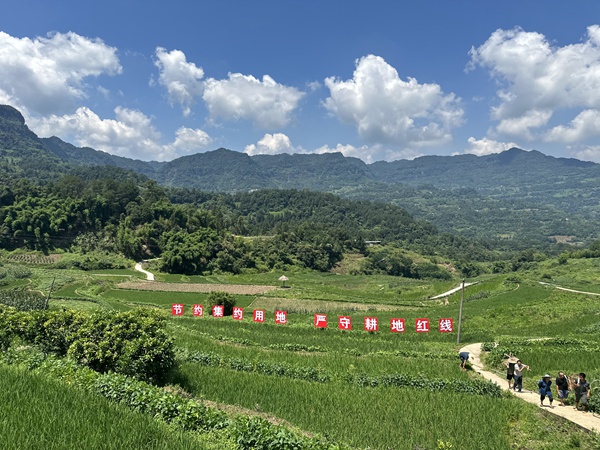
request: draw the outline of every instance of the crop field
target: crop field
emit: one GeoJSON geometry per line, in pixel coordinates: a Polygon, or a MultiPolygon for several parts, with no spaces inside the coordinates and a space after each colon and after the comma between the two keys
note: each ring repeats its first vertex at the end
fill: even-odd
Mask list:
{"type": "MultiPolygon", "coordinates": [[[[191,308],[193,304],[207,304],[208,294],[203,292],[195,293],[196,292],[166,291],[153,291],[149,292],[144,290],[113,289],[102,294],[101,299],[111,301],[118,301],[131,306],[155,306],[170,310],[173,303],[181,303],[191,308]]],[[[248,295],[234,295],[237,305],[244,307],[249,305],[254,300],[254,296],[248,295]]]]}
{"type": "Polygon", "coordinates": [[[119,288],[124,289],[150,291],[183,292],[201,293],[220,292],[226,292],[232,294],[240,294],[249,295],[262,294],[277,289],[273,286],[251,285],[215,284],[185,283],[144,282],[123,282],[118,285],[119,288]]]}
{"type": "MultiPolygon", "coordinates": [[[[592,380],[600,379],[600,299],[562,291],[539,283],[542,274],[554,268],[550,265],[516,277],[508,275],[486,275],[464,291],[461,343],[457,344],[457,324],[461,290],[449,296],[447,301],[427,299],[459,285],[460,281],[432,282],[380,276],[374,277],[308,273],[289,274],[289,287],[281,290],[276,281],[280,274],[196,277],[169,276],[170,285],[183,286],[190,284],[278,286],[265,294],[234,295],[237,306],[245,309],[244,321],[209,316],[207,292],[122,289],[122,276],[110,277],[87,273],[65,272],[50,304],[51,309],[112,310],[124,311],[139,307],[157,309],[167,317],[167,332],[175,339],[177,366],[166,382],[205,402],[286,423],[309,435],[316,434],[355,448],[412,450],[455,449],[587,449],[600,449],[600,437],[524,402],[482,380],[475,372],[459,370],[458,349],[463,345],[480,341],[489,347],[483,356],[490,369],[503,374],[503,353],[516,353],[532,370],[525,374],[524,388],[534,390],[536,381],[545,373],[586,371],[592,380]],[[390,319],[404,318],[407,330],[401,334],[390,332],[390,319]],[[455,329],[451,333],[438,332],[438,319],[453,318],[455,329]],[[376,317],[380,322],[377,333],[363,330],[364,317],[376,317]],[[428,317],[432,326],[428,333],[415,332],[415,320],[428,317]],[[328,328],[318,330],[313,323],[315,313],[328,314],[328,328]],[[339,330],[337,324],[338,315],[351,317],[352,330],[339,330]],[[287,324],[275,324],[274,309],[287,310],[287,324]],[[252,309],[265,309],[265,323],[252,322],[252,309]],[[173,302],[185,305],[183,317],[170,316],[173,302]],[[206,306],[204,317],[193,317],[191,308],[196,303],[206,306]]],[[[165,438],[174,439],[171,448],[209,448],[206,438],[180,433],[159,424],[146,425],[158,449],[165,438]]],[[[573,278],[561,266],[555,273],[565,284],[594,292],[595,262],[586,260],[577,264],[569,262],[573,278]]],[[[45,293],[55,273],[32,268],[29,285],[45,293]]],[[[110,415],[102,411],[113,406],[83,395],[82,403],[89,410],[99,411],[97,420],[109,420],[110,415]]],[[[112,415],[121,417],[131,436],[137,436],[134,420],[151,421],[148,417],[125,418],[126,409],[112,415]]],[[[0,380],[11,380],[15,373],[1,367],[0,380]]],[[[76,425],[82,428],[108,426],[89,422],[76,425]]],[[[89,448],[95,448],[94,433],[90,432],[89,448]]],[[[48,394],[65,387],[44,387],[48,394]]],[[[27,449],[27,444],[12,436],[13,441],[27,449]]],[[[231,443],[225,439],[221,444],[223,449],[231,443]]]]}
{"type": "Polygon", "coordinates": [[[39,265],[44,265],[53,264],[59,261],[62,255],[58,254],[45,255],[41,254],[14,254],[7,259],[12,262],[21,263],[25,263],[39,265]]]}
{"type": "MultiPolygon", "coordinates": [[[[2,436],[2,447],[8,449],[90,449],[119,449],[128,450],[133,448],[156,449],[206,449],[217,450],[224,447],[200,436],[171,429],[147,416],[135,413],[123,406],[110,402],[103,398],[92,396],[73,388],[20,369],[0,364],[0,401],[2,408],[0,415],[0,436],[2,436]]],[[[226,440],[219,443],[227,445],[226,440]]]]}

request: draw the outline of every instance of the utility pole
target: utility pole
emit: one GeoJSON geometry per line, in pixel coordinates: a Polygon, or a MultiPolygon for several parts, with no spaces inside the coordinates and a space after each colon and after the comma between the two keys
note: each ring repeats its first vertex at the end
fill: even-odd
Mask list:
{"type": "Polygon", "coordinates": [[[460,344],[461,332],[462,314],[464,298],[465,281],[463,278],[462,283],[462,291],[460,305],[459,310],[458,329],[457,340],[457,344],[460,344]]]}
{"type": "Polygon", "coordinates": [[[54,277],[49,291],[47,297],[45,301],[45,308],[43,309],[48,309],[48,305],[49,303],[50,297],[54,288],[55,281],[56,277],[54,277]]]}

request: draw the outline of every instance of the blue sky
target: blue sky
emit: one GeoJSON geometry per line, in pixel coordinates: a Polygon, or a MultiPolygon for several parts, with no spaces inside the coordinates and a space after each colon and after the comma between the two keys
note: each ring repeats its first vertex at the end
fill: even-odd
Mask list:
{"type": "Polygon", "coordinates": [[[490,154],[515,146],[548,154],[600,162],[600,1],[519,1],[489,2],[464,0],[414,1],[184,1],[23,1],[4,4],[0,18],[0,103],[13,105],[22,111],[30,128],[40,136],[56,135],[69,142],[123,156],[146,160],[165,160],[222,147],[251,154],[342,152],[368,162],[413,158],[421,155],[490,154]]]}

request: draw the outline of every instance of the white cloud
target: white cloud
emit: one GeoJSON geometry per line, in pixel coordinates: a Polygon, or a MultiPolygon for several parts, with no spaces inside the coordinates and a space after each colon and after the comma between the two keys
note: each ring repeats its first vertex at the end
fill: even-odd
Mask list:
{"type": "Polygon", "coordinates": [[[271,134],[267,133],[263,137],[257,144],[251,144],[246,146],[244,152],[251,156],[261,154],[273,155],[282,153],[293,154],[316,154],[333,153],[338,152],[347,157],[354,157],[359,158],[368,163],[384,160],[412,159],[423,154],[410,150],[401,152],[387,149],[379,145],[369,146],[365,145],[358,147],[338,143],[334,148],[327,145],[322,146],[313,150],[309,150],[299,146],[293,146],[288,136],[282,133],[271,134]]]}
{"type": "Polygon", "coordinates": [[[369,55],[356,61],[356,67],[352,79],[345,81],[330,77],[325,80],[325,85],[330,91],[330,97],[325,100],[324,104],[326,108],[343,122],[356,126],[359,135],[369,143],[411,147],[439,146],[452,141],[452,129],[462,124],[463,114],[459,100],[452,94],[444,94],[438,84],[419,84],[415,78],[408,78],[406,82],[400,78],[396,70],[381,57],[369,55]]]}
{"type": "Polygon", "coordinates": [[[86,78],[99,76],[103,74],[113,75],[121,73],[122,69],[114,47],[107,46],[101,39],[92,39],[70,32],[65,34],[57,33],[50,34],[46,37],[26,38],[16,38],[0,31],[0,96],[3,100],[12,99],[11,104],[16,107],[25,108],[38,114],[60,113],[68,110],[79,100],[86,98],[87,87],[84,82],[86,78]]]}
{"type": "Polygon", "coordinates": [[[269,75],[264,75],[262,81],[252,76],[238,73],[230,73],[228,79],[218,80],[210,77],[205,83],[205,89],[203,97],[213,121],[218,119],[231,120],[238,120],[242,119],[249,120],[256,126],[261,128],[272,129],[282,128],[290,122],[293,111],[297,108],[298,104],[304,93],[293,87],[285,86],[276,82],[269,75]]]}
{"type": "Polygon", "coordinates": [[[559,125],[551,129],[549,133],[545,136],[544,140],[550,142],[573,143],[585,141],[600,136],[600,110],[595,110],[587,109],[578,114],[570,123],[568,126],[559,125]]]}
{"type": "Polygon", "coordinates": [[[267,133],[263,137],[257,144],[251,144],[246,146],[244,152],[245,153],[251,156],[259,154],[264,154],[271,155],[283,153],[303,153],[302,149],[293,147],[288,136],[282,133],[277,133],[271,134],[267,133]]]}
{"type": "MultiPolygon", "coordinates": [[[[600,109],[600,26],[594,25],[587,28],[587,37],[580,43],[559,47],[553,46],[541,33],[527,32],[519,28],[495,31],[483,45],[470,51],[471,58],[468,69],[472,69],[478,66],[488,69],[501,86],[497,93],[499,104],[491,110],[491,118],[498,121],[497,132],[531,140],[541,136],[556,111],[560,109],[600,109]]],[[[571,139],[577,134],[573,129],[578,124],[572,124],[570,131],[558,125],[554,134],[556,140],[571,139]],[[571,131],[571,138],[564,137],[571,131]]]]}
{"type": "Polygon", "coordinates": [[[591,146],[582,150],[575,152],[575,157],[580,160],[590,161],[600,163],[600,146],[591,146]]]}
{"type": "Polygon", "coordinates": [[[176,132],[176,140],[169,146],[178,153],[182,151],[186,154],[191,154],[197,152],[197,150],[208,146],[212,141],[212,139],[204,130],[181,127],[176,132]]]}
{"type": "Polygon", "coordinates": [[[151,123],[151,119],[139,111],[120,107],[115,108],[115,119],[102,119],[90,109],[85,107],[79,107],[74,114],[60,116],[52,115],[42,118],[37,118],[30,119],[28,124],[32,130],[42,137],[55,135],[66,141],[82,147],[89,147],[109,153],[126,157],[145,160],[170,160],[183,155],[197,152],[202,147],[210,143],[210,138],[204,131],[181,128],[177,131],[175,141],[164,146],[160,142],[162,135],[151,123]]]}
{"type": "Polygon", "coordinates": [[[514,147],[518,147],[518,145],[513,142],[500,142],[485,138],[478,140],[473,137],[469,137],[468,142],[469,146],[464,153],[469,154],[473,154],[479,156],[487,155],[489,154],[500,153],[504,151],[514,147]]]}
{"type": "Polygon", "coordinates": [[[171,104],[177,103],[182,107],[184,116],[188,116],[191,111],[191,107],[194,102],[195,98],[201,96],[204,88],[202,80],[204,73],[203,69],[190,62],[187,62],[185,54],[179,50],[174,50],[167,52],[164,48],[158,47],[155,53],[156,58],[154,62],[155,66],[159,69],[159,77],[158,82],[167,89],[168,97],[171,104]]]}

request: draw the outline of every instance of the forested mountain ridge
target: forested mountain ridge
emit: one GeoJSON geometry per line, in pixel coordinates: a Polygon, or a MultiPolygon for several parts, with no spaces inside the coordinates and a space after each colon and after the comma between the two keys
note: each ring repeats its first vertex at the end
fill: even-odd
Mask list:
{"type": "Polygon", "coordinates": [[[411,160],[383,161],[367,164],[358,158],[344,157],[341,153],[256,155],[252,156],[222,148],[212,151],[180,157],[169,162],[143,161],[117,156],[89,148],[78,148],[55,137],[39,138],[28,129],[21,114],[12,107],[0,105],[0,149],[2,157],[10,154],[24,157],[33,154],[57,161],[79,165],[111,165],[138,172],[169,186],[194,188],[207,191],[235,192],[266,188],[288,188],[330,191],[359,184],[367,186],[380,183],[419,186],[429,185],[442,189],[471,188],[482,194],[498,198],[533,199],[546,198],[545,203],[567,208],[576,208],[600,190],[600,164],[567,158],[555,158],[534,150],[526,151],[514,148],[498,154],[485,155],[425,156],[411,160]],[[555,198],[559,192],[573,191],[576,201],[562,202],[555,198]]]}
{"type": "Polygon", "coordinates": [[[416,217],[430,221],[441,230],[487,241],[508,249],[522,249],[531,246],[546,246],[556,236],[561,239],[566,236],[573,242],[588,242],[598,237],[595,222],[600,216],[600,165],[573,159],[551,157],[536,151],[525,151],[514,148],[499,154],[487,155],[428,156],[414,159],[368,164],[357,158],[345,157],[340,153],[312,154],[247,155],[239,152],[223,149],[181,157],[169,162],[143,161],[116,156],[89,148],[78,148],[55,137],[39,138],[27,128],[21,114],[11,106],[0,106],[0,173],[1,177],[26,176],[38,180],[54,180],[78,166],[105,165],[126,169],[149,177],[166,186],[196,189],[211,192],[247,192],[259,189],[305,189],[328,192],[355,199],[384,201],[404,208],[416,217]]]}
{"type": "Polygon", "coordinates": [[[69,164],[48,150],[40,140],[25,124],[23,116],[16,109],[0,105],[0,179],[9,180],[28,177],[40,180],[56,179],[59,175],[67,170],[69,164]]]}

